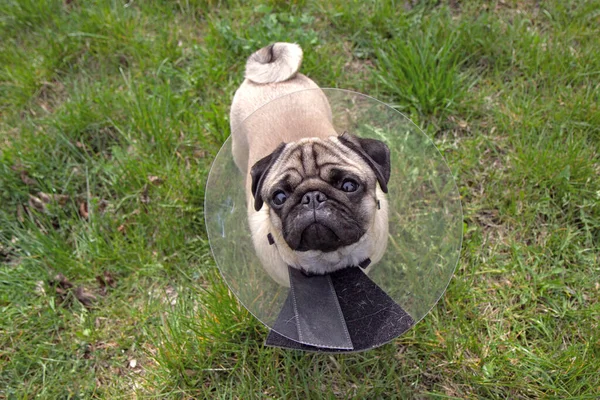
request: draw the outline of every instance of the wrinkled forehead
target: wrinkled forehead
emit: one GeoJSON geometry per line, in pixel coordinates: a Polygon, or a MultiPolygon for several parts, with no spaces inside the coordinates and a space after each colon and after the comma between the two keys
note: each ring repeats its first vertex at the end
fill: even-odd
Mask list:
{"type": "Polygon", "coordinates": [[[336,137],[333,136],[327,139],[307,138],[288,144],[273,166],[266,179],[266,188],[287,176],[287,179],[298,182],[312,178],[327,180],[334,169],[359,176],[367,174],[373,174],[367,163],[363,161],[361,157],[352,150],[341,143],[336,137]]]}

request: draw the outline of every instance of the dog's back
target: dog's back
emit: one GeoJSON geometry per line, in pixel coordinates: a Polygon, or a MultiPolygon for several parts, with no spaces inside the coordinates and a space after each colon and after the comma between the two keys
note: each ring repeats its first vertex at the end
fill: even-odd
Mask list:
{"type": "Polygon", "coordinates": [[[266,155],[270,154],[280,143],[294,141],[309,136],[325,137],[337,134],[331,125],[331,111],[326,98],[320,90],[307,91],[303,94],[282,100],[262,115],[255,117],[243,124],[244,120],[260,107],[277,98],[295,92],[311,89],[319,89],[318,85],[299,72],[303,54],[302,50],[297,44],[287,43],[275,43],[259,50],[251,55],[247,61],[244,81],[234,96],[231,109],[230,120],[233,144],[233,153],[236,164],[242,172],[247,173],[251,165],[266,155]]]}

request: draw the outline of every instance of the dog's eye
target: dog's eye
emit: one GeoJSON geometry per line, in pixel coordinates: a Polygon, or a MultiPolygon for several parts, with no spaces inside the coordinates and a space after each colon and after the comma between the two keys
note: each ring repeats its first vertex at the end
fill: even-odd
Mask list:
{"type": "Polygon", "coordinates": [[[353,192],[357,190],[358,188],[358,183],[353,180],[349,179],[345,179],[342,184],[342,190],[346,192],[353,192]]]}
{"type": "Polygon", "coordinates": [[[279,190],[274,193],[272,199],[274,204],[279,206],[280,205],[281,205],[287,200],[287,196],[283,191],[279,190]]]}

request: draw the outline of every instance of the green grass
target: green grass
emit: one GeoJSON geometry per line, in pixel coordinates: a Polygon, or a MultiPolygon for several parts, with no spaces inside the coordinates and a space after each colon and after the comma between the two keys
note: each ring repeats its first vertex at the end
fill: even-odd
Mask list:
{"type": "Polygon", "coordinates": [[[600,1],[350,2],[269,1],[260,7],[233,1],[94,1],[6,0],[0,6],[0,399],[109,397],[204,398],[564,398],[595,399],[600,397],[600,45],[600,1]],[[212,159],[228,135],[228,110],[233,92],[242,79],[245,58],[254,50],[276,40],[298,41],[306,51],[302,71],[323,86],[356,90],[386,101],[410,116],[438,144],[456,178],[463,200],[465,236],[458,270],[441,302],[412,331],[390,344],[366,353],[334,356],[293,352],[263,347],[266,329],[238,304],[220,279],[207,242],[203,214],[204,186],[212,159]]]}

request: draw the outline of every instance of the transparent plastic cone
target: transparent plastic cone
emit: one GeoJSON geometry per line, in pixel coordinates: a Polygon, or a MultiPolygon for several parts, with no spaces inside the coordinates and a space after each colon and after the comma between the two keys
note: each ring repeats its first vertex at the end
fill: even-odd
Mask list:
{"type": "MultiPolygon", "coordinates": [[[[429,312],[446,290],[459,259],[463,229],[460,196],[451,172],[444,159],[431,140],[407,117],[385,104],[366,95],[339,89],[313,89],[323,91],[330,102],[334,127],[339,134],[346,132],[362,137],[381,140],[387,144],[391,153],[391,176],[388,184],[389,222],[389,233],[386,251],[382,259],[370,269],[368,276],[417,322],[429,312]]],[[[272,329],[290,289],[276,283],[263,268],[254,248],[248,224],[245,177],[237,168],[233,159],[230,137],[224,144],[213,163],[206,186],[205,217],[210,244],[218,268],[232,292],[251,313],[268,327],[272,329]]],[[[262,106],[245,120],[244,124],[252,124],[252,119],[277,109],[277,102],[289,102],[298,93],[292,93],[262,106]]]]}

